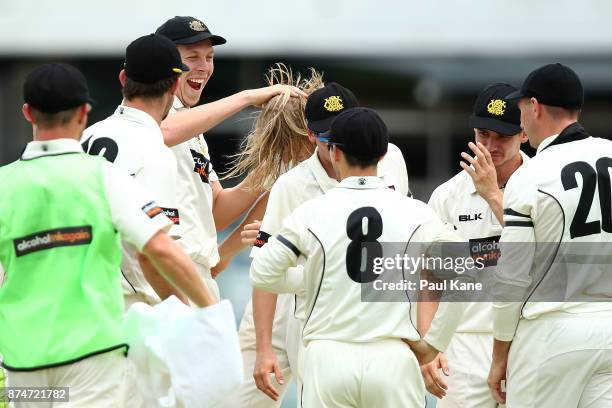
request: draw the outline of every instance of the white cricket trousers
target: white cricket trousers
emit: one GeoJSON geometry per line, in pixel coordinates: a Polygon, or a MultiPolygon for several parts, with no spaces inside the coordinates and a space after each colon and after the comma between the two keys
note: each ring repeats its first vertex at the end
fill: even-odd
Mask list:
{"type": "Polygon", "coordinates": [[[450,373],[448,377],[440,370],[440,375],[446,382],[448,387],[446,396],[437,402],[436,408],[494,408],[499,406],[492,396],[487,381],[492,359],[493,339],[493,333],[455,333],[445,353],[448,360],[449,369],[450,373]]]}
{"type": "Polygon", "coordinates": [[[390,339],[369,343],[355,343],[326,340],[313,340],[308,343],[304,353],[303,408],[371,408],[375,407],[394,408],[416,408],[425,407],[425,388],[417,360],[410,347],[399,339],[390,339]]]}
{"type": "Polygon", "coordinates": [[[292,378],[295,378],[298,390],[297,407],[300,407],[301,374],[298,364],[302,347],[301,336],[302,321],[294,316],[295,305],[293,294],[280,294],[278,298],[273,325],[272,342],[272,348],[277,357],[284,380],[284,385],[277,384],[273,374],[270,375],[271,382],[279,392],[281,397],[278,401],[274,401],[257,388],[253,376],[256,357],[256,340],[252,306],[252,300],[248,303],[239,327],[239,337],[244,366],[244,383],[220,403],[216,404],[214,408],[276,408],[280,407],[286,390],[292,378]]]}
{"type": "Polygon", "coordinates": [[[599,312],[574,314],[558,312],[543,315],[533,320],[521,319],[509,353],[507,373],[507,408],[523,408],[527,407],[548,408],[612,408],[612,314],[599,312]]]}
{"type": "Polygon", "coordinates": [[[14,371],[7,371],[8,387],[69,387],[69,402],[11,402],[11,406],[17,408],[103,408],[114,407],[121,408],[126,407],[125,398],[126,360],[122,349],[90,357],[72,364],[28,372],[14,371]]]}

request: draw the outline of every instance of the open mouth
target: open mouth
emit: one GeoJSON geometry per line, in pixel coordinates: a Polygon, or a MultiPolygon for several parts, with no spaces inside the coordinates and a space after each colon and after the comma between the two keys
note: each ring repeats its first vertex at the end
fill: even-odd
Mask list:
{"type": "Polygon", "coordinates": [[[188,78],[187,83],[190,87],[196,91],[198,91],[202,88],[204,81],[203,79],[189,79],[188,78]]]}

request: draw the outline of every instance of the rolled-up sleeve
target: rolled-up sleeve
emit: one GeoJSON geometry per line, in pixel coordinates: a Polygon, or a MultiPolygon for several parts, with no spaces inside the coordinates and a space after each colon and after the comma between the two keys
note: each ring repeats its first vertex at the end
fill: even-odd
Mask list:
{"type": "Polygon", "coordinates": [[[303,253],[304,243],[304,236],[307,229],[301,219],[301,213],[298,209],[284,221],[281,231],[259,250],[254,257],[250,270],[250,282],[253,287],[277,293],[294,293],[303,287],[303,268],[296,268],[299,257],[308,255],[303,253]]]}
{"type": "Polygon", "coordinates": [[[141,251],[151,238],[159,231],[168,231],[173,224],[171,220],[165,216],[162,209],[140,185],[123,170],[115,167],[106,161],[103,165],[103,178],[112,219],[114,225],[124,239],[141,251]]]}

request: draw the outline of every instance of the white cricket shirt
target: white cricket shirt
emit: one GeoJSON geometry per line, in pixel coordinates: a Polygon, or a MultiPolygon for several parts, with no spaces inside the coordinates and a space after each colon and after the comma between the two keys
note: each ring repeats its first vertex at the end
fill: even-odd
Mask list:
{"type": "Polygon", "coordinates": [[[347,232],[348,224],[361,223],[363,232],[363,220],[367,219],[366,233],[380,229],[377,242],[434,242],[460,239],[449,225],[445,225],[427,205],[419,201],[398,194],[391,189],[378,177],[348,177],[324,195],[302,204],[285,220],[279,233],[262,248],[254,259],[251,268],[251,282],[254,287],[275,290],[294,278],[288,275],[288,268],[296,265],[299,257],[303,256],[306,260],[303,277],[307,301],[303,338],[305,342],[321,339],[357,342],[375,341],[387,338],[405,338],[415,340],[420,337],[410,317],[410,309],[414,306],[408,299],[403,302],[361,302],[362,285],[349,278],[346,262],[349,245],[352,241],[347,232]],[[367,207],[370,215],[365,218],[359,213],[367,207]]]}
{"type": "MultiPolygon", "coordinates": [[[[212,211],[213,201],[212,183],[220,180],[213,169],[207,145],[203,135],[199,135],[187,141],[170,148],[175,155],[178,168],[178,181],[177,185],[179,208],[181,216],[181,236],[179,243],[193,260],[208,269],[213,267],[219,262],[219,256],[217,244],[217,233],[212,211]]],[[[175,96],[174,102],[169,114],[188,109],[183,105],[179,98],[175,96]]]]}
{"type": "MultiPolygon", "coordinates": [[[[481,256],[487,259],[487,273],[493,273],[492,267],[496,267],[499,254],[499,240],[501,236],[502,227],[487,202],[478,194],[472,179],[467,172],[462,171],[436,188],[432,194],[428,203],[443,221],[454,226],[461,237],[470,242],[470,253],[475,258],[481,256]]],[[[475,302],[467,305],[463,321],[458,328],[458,332],[468,332],[491,333],[493,329],[492,306],[491,302],[475,302]]],[[[524,164],[529,160],[528,156],[521,151],[520,153],[524,164]]]]}
{"type": "MultiPolygon", "coordinates": [[[[271,189],[266,209],[255,244],[251,252],[251,257],[255,256],[261,247],[267,242],[269,237],[274,235],[280,231],[284,219],[290,215],[296,208],[307,201],[320,196],[338,185],[338,181],[329,176],[322,165],[316,151],[312,156],[284,174],[280,176],[271,189]]],[[[378,165],[378,174],[386,186],[405,196],[410,193],[405,162],[401,151],[394,144],[388,144],[388,152],[378,165]]],[[[304,294],[303,290],[297,290],[295,315],[300,318],[304,318],[304,294]]],[[[288,295],[281,295],[279,302],[285,302],[288,295]]],[[[301,264],[293,272],[298,274],[301,270],[301,264]]]]}
{"type": "MultiPolygon", "coordinates": [[[[104,188],[110,209],[112,222],[124,240],[128,242],[140,251],[157,232],[161,230],[167,231],[173,223],[160,211],[150,211],[157,206],[150,193],[145,190],[123,170],[108,163],[104,163],[102,167],[104,188]]],[[[33,141],[28,144],[21,158],[30,160],[37,157],[48,156],[70,153],[83,153],[82,147],[76,139],[58,139],[50,141],[33,141]]]]}
{"type": "Polygon", "coordinates": [[[562,296],[569,300],[588,294],[594,299],[612,299],[612,289],[610,285],[610,262],[596,261],[609,258],[610,253],[597,253],[599,248],[609,248],[612,238],[611,196],[612,142],[604,139],[590,137],[579,124],[575,123],[559,134],[547,138],[538,147],[536,156],[518,170],[508,182],[504,196],[504,221],[506,225],[502,233],[502,259],[496,271],[497,279],[496,291],[502,294],[525,291],[525,303],[494,301],[494,333],[496,340],[511,341],[520,319],[536,319],[544,315],[612,312],[612,301],[563,301],[560,297],[546,302],[536,301],[538,284],[545,281],[563,288],[562,296]],[[506,243],[515,243],[507,248],[506,243]],[[584,251],[595,251],[590,255],[584,251]]]}
{"type": "MultiPolygon", "coordinates": [[[[87,128],[82,135],[82,145],[84,150],[91,155],[101,155],[114,164],[128,172],[156,201],[164,212],[175,224],[171,230],[170,235],[180,237],[180,211],[177,206],[177,168],[174,156],[168,147],[164,144],[161,130],[157,122],[146,112],[120,104],[111,116],[87,128]]],[[[138,293],[144,295],[148,302],[154,304],[160,302],[159,298],[144,276],[138,261],[137,248],[124,241],[123,248],[122,272],[124,277],[122,282],[125,295],[138,293]]]]}

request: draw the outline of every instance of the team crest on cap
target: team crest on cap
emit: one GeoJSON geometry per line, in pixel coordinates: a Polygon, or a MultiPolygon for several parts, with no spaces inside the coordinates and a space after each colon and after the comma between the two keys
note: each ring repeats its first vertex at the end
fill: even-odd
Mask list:
{"type": "Polygon", "coordinates": [[[493,99],[495,100],[491,100],[487,106],[487,110],[490,114],[498,116],[502,116],[505,112],[506,106],[506,101],[504,101],[500,99],[493,99]]]}
{"type": "Polygon", "coordinates": [[[195,31],[206,31],[207,29],[207,27],[201,21],[197,20],[194,20],[189,23],[190,28],[195,31]]]}
{"type": "Polygon", "coordinates": [[[325,100],[324,107],[327,111],[332,112],[340,111],[340,110],[344,109],[343,102],[340,96],[330,96],[330,97],[323,99],[325,100]]]}

